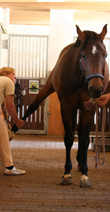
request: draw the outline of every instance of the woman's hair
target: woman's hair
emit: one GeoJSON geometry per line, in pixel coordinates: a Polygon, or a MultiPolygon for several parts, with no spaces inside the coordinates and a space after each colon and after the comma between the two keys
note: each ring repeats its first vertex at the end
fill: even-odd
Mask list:
{"type": "Polygon", "coordinates": [[[15,72],[15,69],[13,68],[8,67],[4,67],[0,69],[0,76],[5,76],[15,72]]]}

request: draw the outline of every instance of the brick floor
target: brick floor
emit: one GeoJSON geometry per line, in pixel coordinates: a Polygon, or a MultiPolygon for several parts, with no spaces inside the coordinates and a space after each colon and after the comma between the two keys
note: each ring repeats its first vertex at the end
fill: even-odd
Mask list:
{"type": "Polygon", "coordinates": [[[65,155],[65,149],[62,137],[54,137],[31,135],[16,135],[13,140],[10,144],[12,149],[13,157],[16,167],[26,169],[26,175],[22,176],[4,176],[2,167],[0,164],[0,212],[12,212],[16,211],[21,212],[33,211],[38,212],[103,212],[110,212],[110,153],[106,151],[106,162],[103,166],[99,166],[95,170],[95,152],[89,149],[88,156],[88,162],[89,170],[88,174],[91,181],[91,188],[84,189],[79,187],[80,179],[80,174],[77,170],[76,154],[77,152],[76,145],[73,146],[71,155],[73,166],[72,173],[72,185],[66,186],[61,186],[60,181],[64,171],[65,155]]]}

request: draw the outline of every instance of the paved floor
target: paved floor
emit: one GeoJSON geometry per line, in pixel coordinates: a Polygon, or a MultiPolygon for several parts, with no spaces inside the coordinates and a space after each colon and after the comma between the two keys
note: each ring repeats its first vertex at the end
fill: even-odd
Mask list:
{"type": "Polygon", "coordinates": [[[110,152],[106,152],[106,162],[104,166],[100,166],[95,170],[95,152],[89,149],[88,156],[88,162],[89,170],[88,174],[91,181],[92,187],[84,189],[79,187],[80,178],[80,174],[77,170],[76,154],[77,152],[77,145],[73,145],[71,157],[72,155],[73,168],[71,173],[72,175],[72,185],[66,186],[61,186],[60,181],[64,171],[65,155],[65,150],[64,145],[61,138],[47,137],[49,136],[16,135],[11,143],[10,142],[12,150],[14,162],[17,167],[22,168],[26,170],[26,175],[22,176],[4,176],[2,167],[0,164],[0,212],[4,211],[8,212],[12,212],[16,211],[21,212],[33,211],[38,212],[103,212],[110,212],[110,152]]]}

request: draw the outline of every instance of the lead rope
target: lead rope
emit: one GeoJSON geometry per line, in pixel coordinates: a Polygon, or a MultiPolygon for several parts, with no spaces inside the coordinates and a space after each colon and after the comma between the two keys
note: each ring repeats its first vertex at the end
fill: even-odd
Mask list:
{"type": "Polygon", "coordinates": [[[105,139],[104,134],[104,133],[106,121],[106,110],[105,106],[103,106],[102,111],[102,126],[101,139],[99,144],[98,135],[98,124],[99,112],[99,108],[97,104],[96,105],[96,143],[95,147],[97,148],[95,148],[96,154],[96,159],[95,168],[97,168],[99,163],[99,165],[103,165],[105,162],[105,144],[104,137],[105,139]],[[101,147],[102,145],[102,150],[103,156],[104,157],[100,158],[101,147]]]}

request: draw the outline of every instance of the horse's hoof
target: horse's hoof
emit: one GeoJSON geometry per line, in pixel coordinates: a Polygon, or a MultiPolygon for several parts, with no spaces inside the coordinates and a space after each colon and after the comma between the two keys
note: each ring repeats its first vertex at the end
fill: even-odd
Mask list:
{"type": "Polygon", "coordinates": [[[80,183],[80,187],[87,188],[91,187],[90,181],[88,177],[86,175],[82,175],[81,178],[80,183]]]}
{"type": "Polygon", "coordinates": [[[61,181],[61,185],[70,185],[71,183],[71,174],[67,174],[63,176],[61,181]]]}

